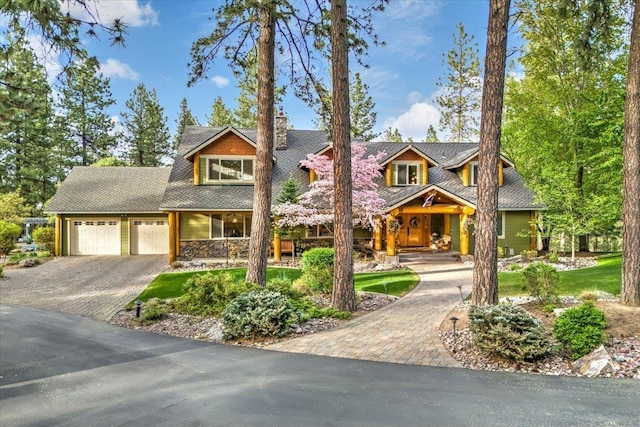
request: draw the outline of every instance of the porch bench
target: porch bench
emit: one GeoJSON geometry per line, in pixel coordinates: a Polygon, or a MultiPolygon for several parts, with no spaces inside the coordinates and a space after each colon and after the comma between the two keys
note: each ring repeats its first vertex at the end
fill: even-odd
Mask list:
{"type": "MultiPolygon", "coordinates": [[[[286,254],[293,255],[294,251],[293,242],[290,240],[281,240],[280,242],[281,250],[281,254],[286,254]]],[[[271,242],[269,248],[269,256],[273,257],[274,251],[274,246],[273,242],[271,242]]]]}

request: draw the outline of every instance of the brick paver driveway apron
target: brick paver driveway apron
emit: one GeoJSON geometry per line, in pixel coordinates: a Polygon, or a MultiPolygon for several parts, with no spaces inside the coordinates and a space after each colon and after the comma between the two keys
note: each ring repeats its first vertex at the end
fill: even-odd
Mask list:
{"type": "Polygon", "coordinates": [[[167,263],[167,255],[139,255],[137,256],[102,256],[60,257],[36,267],[20,269],[5,269],[5,278],[0,280],[0,302],[4,303],[21,304],[53,309],[103,320],[108,320],[127,303],[137,296],[156,276],[167,263]]]}

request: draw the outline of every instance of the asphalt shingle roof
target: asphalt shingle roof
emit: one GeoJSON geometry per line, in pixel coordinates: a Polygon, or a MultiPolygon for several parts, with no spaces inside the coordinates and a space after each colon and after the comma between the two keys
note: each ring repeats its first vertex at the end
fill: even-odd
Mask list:
{"type": "Polygon", "coordinates": [[[152,167],[98,167],[76,166],[71,171],[57,191],[47,208],[47,212],[56,213],[145,213],[158,212],[169,176],[170,168],[152,167]]]}

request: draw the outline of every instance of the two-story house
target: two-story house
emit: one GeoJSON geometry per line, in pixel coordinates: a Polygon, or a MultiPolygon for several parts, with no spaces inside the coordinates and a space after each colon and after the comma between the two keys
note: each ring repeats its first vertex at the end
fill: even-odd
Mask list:
{"type": "MultiPolygon", "coordinates": [[[[48,211],[56,214],[56,255],[112,254],[117,255],[158,253],[167,254],[169,259],[221,257],[246,253],[250,239],[256,145],[256,130],[198,127],[185,128],[172,168],[98,167],[75,167],[62,184],[48,207],[48,211]]],[[[380,162],[383,173],[379,181],[379,194],[386,202],[386,215],[373,230],[361,229],[354,230],[354,239],[359,242],[369,241],[379,254],[393,255],[400,249],[454,250],[464,254],[473,253],[473,217],[476,208],[478,143],[404,143],[370,142],[366,144],[368,153],[386,152],[386,157],[380,162]]],[[[515,253],[535,248],[535,236],[524,237],[539,206],[508,159],[502,156],[497,166],[500,186],[498,228],[499,246],[511,248],[515,253]]],[[[280,115],[275,118],[276,133],[273,160],[273,201],[277,198],[285,181],[291,176],[299,182],[302,191],[316,178],[314,171],[302,167],[299,162],[312,152],[332,157],[332,147],[323,131],[288,129],[286,116],[280,115]]],[[[294,236],[302,247],[333,244],[329,228],[319,226],[297,229],[294,236]]]]}

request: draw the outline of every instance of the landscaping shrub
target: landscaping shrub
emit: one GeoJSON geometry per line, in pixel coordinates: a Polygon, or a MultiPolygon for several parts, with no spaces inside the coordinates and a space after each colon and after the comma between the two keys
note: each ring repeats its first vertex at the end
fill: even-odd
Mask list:
{"type": "Polygon", "coordinates": [[[297,300],[302,298],[304,294],[295,289],[290,279],[283,277],[272,278],[267,284],[266,289],[274,292],[278,292],[285,296],[291,300],[297,300]]]}
{"type": "Polygon", "coordinates": [[[301,279],[312,292],[317,293],[331,293],[333,286],[333,276],[334,250],[331,248],[314,248],[303,253],[301,263],[303,272],[301,279]]]}
{"type": "Polygon", "coordinates": [[[38,248],[39,249],[47,251],[53,251],[55,243],[55,228],[46,226],[48,227],[39,227],[34,230],[32,234],[33,239],[38,248]]]}
{"type": "Polygon", "coordinates": [[[553,250],[547,254],[547,260],[551,263],[558,263],[559,261],[559,256],[557,251],[553,250]]]}
{"type": "Polygon", "coordinates": [[[165,304],[156,298],[152,298],[145,303],[143,307],[143,320],[153,321],[163,319],[167,314],[167,308],[165,304]]]}
{"type": "Polygon", "coordinates": [[[596,290],[583,290],[579,296],[579,300],[585,302],[589,302],[589,301],[594,303],[597,301],[598,297],[598,291],[596,290]]]}
{"type": "Polygon", "coordinates": [[[236,282],[231,274],[227,272],[220,272],[216,273],[210,272],[208,273],[195,275],[185,282],[183,288],[185,293],[176,305],[179,310],[194,314],[205,316],[217,316],[222,312],[226,305],[240,295],[256,288],[258,286],[244,282],[236,282]]]}
{"type": "Polygon", "coordinates": [[[46,251],[39,251],[37,254],[38,257],[43,258],[47,258],[52,256],[52,253],[50,251],[44,250],[46,251]]]}
{"type": "Polygon", "coordinates": [[[257,337],[280,336],[286,335],[293,311],[287,297],[277,292],[261,289],[263,290],[254,290],[239,296],[229,303],[222,313],[225,340],[239,337],[253,339],[257,337]]]}
{"type": "Polygon", "coordinates": [[[509,267],[510,271],[517,271],[522,269],[522,266],[518,264],[511,264],[509,267]]]}
{"type": "Polygon", "coordinates": [[[171,268],[176,269],[181,268],[183,267],[183,263],[179,261],[174,261],[170,264],[171,268]]]}
{"type": "Polygon", "coordinates": [[[558,302],[559,284],[560,278],[556,269],[548,264],[541,262],[535,262],[526,267],[522,272],[522,281],[525,289],[531,296],[535,297],[540,305],[550,304],[558,302]]]}
{"type": "Polygon", "coordinates": [[[0,278],[3,278],[4,277],[3,264],[0,264],[0,278]]]}
{"type": "Polygon", "coordinates": [[[554,323],[553,336],[560,342],[564,349],[570,356],[574,360],[588,354],[603,343],[605,339],[603,331],[607,324],[604,313],[596,308],[591,302],[587,302],[578,307],[569,309],[562,313],[554,323]]]}
{"type": "Polygon", "coordinates": [[[498,258],[504,258],[505,256],[504,248],[500,246],[498,246],[497,249],[497,254],[498,258]]]}
{"type": "Polygon", "coordinates": [[[520,254],[522,257],[524,261],[529,262],[531,261],[538,256],[538,252],[535,250],[523,250],[520,254]]]}
{"type": "Polygon", "coordinates": [[[4,221],[0,221],[0,255],[5,255],[9,254],[12,250],[16,248],[16,242],[20,235],[21,231],[21,227],[16,224],[4,221]]]}
{"type": "Polygon", "coordinates": [[[492,355],[498,356],[517,361],[532,361],[543,357],[548,353],[550,345],[541,322],[521,307],[513,305],[502,304],[497,306],[481,307],[472,306],[469,310],[470,329],[473,334],[475,342],[478,348],[492,355]]]}

